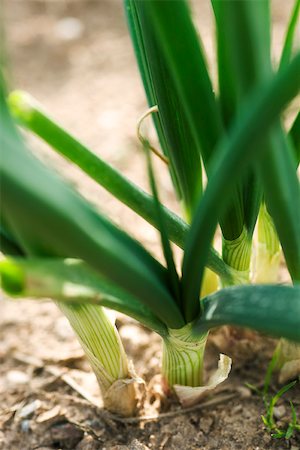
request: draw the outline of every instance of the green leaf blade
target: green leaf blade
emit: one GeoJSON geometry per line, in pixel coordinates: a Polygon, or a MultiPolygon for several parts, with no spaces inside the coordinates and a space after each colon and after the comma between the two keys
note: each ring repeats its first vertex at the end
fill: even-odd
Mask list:
{"type": "Polygon", "coordinates": [[[226,324],[250,328],[265,333],[270,334],[276,337],[283,337],[300,343],[300,285],[292,286],[270,286],[266,285],[258,286],[237,286],[224,289],[202,300],[203,310],[202,317],[198,320],[199,332],[218,326],[226,324]]]}
{"type": "Polygon", "coordinates": [[[44,257],[42,258],[10,258],[0,261],[0,285],[5,292],[15,298],[23,298],[28,297],[38,299],[50,298],[68,304],[95,304],[119,311],[134,318],[144,325],[162,335],[167,333],[166,327],[163,322],[156,318],[148,307],[142,304],[134,297],[110,282],[91,268],[83,261],[69,258],[70,259],[50,258],[44,257]]]}
{"type": "Polygon", "coordinates": [[[294,39],[295,38],[295,34],[297,30],[297,24],[299,20],[300,4],[300,0],[295,0],[294,8],[293,9],[289,23],[287,28],[285,40],[283,48],[279,65],[279,69],[281,69],[288,64],[292,56],[294,39]]]}
{"type": "MultiPolygon", "coordinates": [[[[8,104],[12,115],[22,126],[34,133],[42,139],[60,154],[75,164],[96,182],[155,227],[159,228],[154,202],[152,197],[129,180],[111,166],[97,156],[89,149],[50,118],[41,108],[35,99],[25,92],[20,91],[16,91],[11,93],[8,99],[8,104]]],[[[162,205],[162,209],[169,239],[183,249],[187,232],[189,228],[188,224],[178,216],[162,205]]],[[[207,266],[217,273],[224,281],[231,282],[231,275],[227,267],[216,252],[211,248],[207,266]]]]}
{"type": "Polygon", "coordinates": [[[218,221],[230,199],[230,195],[239,179],[232,177],[233,172],[241,176],[247,168],[251,167],[261,155],[261,149],[259,145],[288,102],[297,94],[300,88],[300,54],[298,54],[286,69],[275,75],[271,82],[256,94],[244,108],[244,112],[236,123],[227,139],[220,143],[220,147],[216,152],[214,164],[214,173],[200,202],[196,213],[186,242],[182,273],[183,273],[182,283],[184,300],[186,304],[186,320],[191,321],[196,316],[197,310],[197,304],[204,268],[209,246],[212,240],[218,221]]]}
{"type": "Polygon", "coordinates": [[[166,270],[136,242],[94,211],[85,200],[78,195],[30,154],[17,136],[2,99],[1,104],[1,113],[0,131],[5,150],[1,160],[2,206],[6,217],[15,235],[28,254],[35,255],[80,257],[101,273],[154,309],[158,308],[158,316],[172,327],[179,327],[184,323],[181,315],[166,285],[166,270]]]}
{"type": "MultiPolygon", "coordinates": [[[[169,160],[169,166],[171,173],[176,180],[175,186],[179,192],[179,196],[182,200],[188,217],[190,218],[202,189],[200,149],[194,139],[189,121],[187,119],[181,100],[176,91],[171,72],[163,52],[162,44],[147,14],[147,3],[138,1],[130,1],[130,6],[136,13],[136,20],[129,21],[131,34],[135,36],[134,43],[135,49],[137,39],[140,44],[136,53],[140,67],[146,93],[151,92],[149,107],[154,105],[150,103],[152,96],[158,106],[159,124],[162,128],[165,139],[166,146],[164,150],[169,160]],[[146,71],[148,75],[146,79],[142,74],[146,71]],[[143,64],[139,54],[142,53],[143,64]]],[[[154,119],[156,125],[158,120],[154,119]]],[[[130,15],[134,17],[134,12],[130,15]]]]}

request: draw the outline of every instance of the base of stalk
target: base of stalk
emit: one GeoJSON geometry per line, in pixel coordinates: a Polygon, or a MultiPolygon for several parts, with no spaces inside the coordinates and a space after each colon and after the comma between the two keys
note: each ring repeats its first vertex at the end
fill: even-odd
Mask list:
{"type": "Polygon", "coordinates": [[[122,416],[131,416],[135,414],[138,402],[138,386],[144,382],[135,374],[132,365],[128,360],[119,335],[114,323],[114,318],[103,308],[97,305],[88,304],[86,305],[73,305],[60,302],[57,304],[69,321],[71,326],[76,334],[97,379],[102,395],[104,407],[112,412],[122,416]]]}
{"type": "Polygon", "coordinates": [[[196,387],[184,386],[178,385],[174,385],[174,389],[183,407],[189,407],[194,405],[198,403],[209,391],[213,390],[220,384],[227,379],[231,369],[232,360],[227,356],[223,354],[220,354],[217,370],[209,377],[209,379],[205,385],[196,387]]]}
{"type": "Polygon", "coordinates": [[[145,382],[141,378],[137,376],[132,366],[129,370],[128,378],[120,379],[116,380],[104,394],[103,397],[104,407],[111,412],[119,415],[123,417],[128,417],[135,416],[137,412],[137,409],[140,396],[139,394],[140,388],[145,386],[145,382]]]}
{"type": "Polygon", "coordinates": [[[163,340],[163,349],[162,372],[165,379],[170,389],[174,390],[182,405],[185,407],[198,403],[200,399],[209,391],[213,389],[227,378],[231,368],[231,359],[225,355],[220,355],[220,359],[218,364],[218,368],[209,379],[207,383],[204,383],[204,354],[208,334],[198,336],[194,333],[193,324],[186,324],[183,328],[174,330],[169,330],[169,335],[163,340]]]}
{"type": "Polygon", "coordinates": [[[248,284],[250,279],[250,265],[252,246],[252,240],[249,236],[245,227],[243,229],[240,236],[232,240],[228,240],[223,237],[222,242],[222,254],[224,262],[229,266],[234,276],[233,284],[248,284]]]}

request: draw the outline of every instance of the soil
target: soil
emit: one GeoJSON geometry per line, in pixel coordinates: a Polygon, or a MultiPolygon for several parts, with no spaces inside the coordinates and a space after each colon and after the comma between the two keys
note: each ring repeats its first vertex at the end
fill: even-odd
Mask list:
{"type": "MultiPolygon", "coordinates": [[[[205,402],[189,410],[183,410],[173,398],[166,398],[160,388],[159,370],[161,347],[159,338],[130,319],[121,315],[117,315],[117,324],[129,356],[134,362],[137,373],[146,380],[148,388],[139,416],[129,420],[120,419],[101,408],[102,401],[93,375],[67,321],[52,302],[37,303],[29,299],[14,303],[2,297],[0,305],[1,316],[0,341],[0,450],[61,449],[92,450],[186,449],[221,450],[237,449],[254,450],[300,448],[300,434],[288,440],[272,438],[260,419],[265,410],[262,398],[246,383],[261,387],[275,344],[272,340],[251,334],[240,339],[233,335],[226,340],[226,330],[220,330],[213,335],[207,349],[208,366],[215,365],[220,351],[233,357],[233,368],[229,379],[205,402]]],[[[136,119],[147,109],[127,30],[121,0],[21,0],[6,0],[4,7],[8,51],[11,68],[11,86],[27,90],[40,101],[51,115],[104,158],[141,186],[148,189],[143,157],[136,140],[136,119]]],[[[144,244],[157,257],[161,257],[157,233],[141,219],[120,204],[79,171],[53,153],[36,139],[30,137],[33,146],[44,161],[58,169],[93,203],[144,244]]],[[[194,6],[201,36],[204,42],[209,62],[213,70],[213,33],[208,0],[199,0],[194,6]]],[[[285,23],[293,2],[273,0],[274,33],[274,58],[278,57],[285,23]]],[[[293,400],[296,410],[300,409],[300,390],[298,385],[277,403],[276,415],[279,425],[286,426],[290,420],[289,400],[293,400]]],[[[179,212],[170,181],[162,162],[156,161],[163,200],[169,207],[179,212]]],[[[274,378],[270,392],[275,393],[279,388],[274,378]]]]}

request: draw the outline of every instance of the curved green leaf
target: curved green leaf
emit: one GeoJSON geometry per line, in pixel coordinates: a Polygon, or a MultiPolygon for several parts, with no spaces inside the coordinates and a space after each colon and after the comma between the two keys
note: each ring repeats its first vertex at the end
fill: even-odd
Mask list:
{"type": "Polygon", "coordinates": [[[222,131],[222,125],[221,118],[206,65],[205,59],[200,44],[199,38],[192,22],[188,5],[185,0],[161,1],[149,0],[143,3],[144,13],[147,20],[152,26],[156,36],[159,40],[179,97],[185,110],[193,131],[194,137],[202,152],[204,161],[209,162],[217,141],[222,131]]]}
{"type": "MultiPolygon", "coordinates": [[[[200,40],[192,21],[187,1],[183,0],[167,1],[160,1],[150,0],[142,3],[146,22],[151,24],[154,33],[160,44],[173,84],[174,95],[177,95],[190,126],[197,148],[201,149],[201,154],[209,179],[211,171],[211,159],[214,153],[216,145],[223,133],[223,127],[220,109],[215,97],[200,40]]],[[[222,229],[228,238],[235,238],[239,236],[243,227],[241,197],[236,192],[232,199],[234,207],[230,209],[230,214],[220,218],[222,229]]]]}
{"type": "MultiPolygon", "coordinates": [[[[167,146],[167,154],[171,167],[171,171],[175,173],[186,212],[188,218],[191,218],[196,203],[201,193],[202,187],[202,174],[200,152],[201,151],[194,139],[190,123],[187,119],[181,100],[175,88],[173,79],[166,59],[163,52],[163,44],[155,32],[152,22],[148,20],[146,2],[133,0],[129,2],[132,8],[136,10],[138,23],[131,32],[132,35],[137,27],[140,32],[140,39],[142,42],[142,49],[148,72],[152,87],[158,107],[160,122],[162,126],[166,140],[167,146]]],[[[146,85],[144,90],[148,91],[148,86],[146,85]]]]}
{"type": "Polygon", "coordinates": [[[169,281],[170,289],[177,303],[180,308],[180,284],[179,279],[174,260],[173,254],[170,243],[168,237],[163,215],[158,195],[158,191],[154,174],[151,158],[150,150],[148,141],[144,141],[144,149],[146,154],[148,173],[151,188],[155,204],[156,204],[156,213],[158,222],[160,225],[159,227],[163,252],[168,271],[168,277],[169,281]]]}
{"type": "Polygon", "coordinates": [[[3,97],[0,103],[1,111],[0,132],[4,150],[1,159],[1,191],[3,211],[14,234],[29,255],[42,256],[64,256],[77,257],[84,260],[109,279],[149,306],[162,321],[174,328],[182,326],[184,322],[179,310],[167,288],[166,271],[145,249],[99,214],[81,197],[30,154],[18,136],[8,115],[3,97]]]}
{"type": "MultiPolygon", "coordinates": [[[[212,0],[216,18],[218,35],[219,79],[221,99],[222,103],[230,103],[223,106],[226,110],[231,111],[231,120],[234,114],[238,114],[241,106],[251,91],[271,76],[270,51],[270,21],[269,0],[262,0],[258,2],[245,1],[241,2],[230,0],[223,2],[212,0]],[[222,69],[225,63],[225,70],[222,69]]],[[[247,177],[242,181],[241,186],[243,201],[243,219],[250,237],[252,237],[262,197],[262,186],[257,173],[252,169],[247,177]]]]}
{"type": "MultiPolygon", "coordinates": [[[[23,126],[34,133],[45,141],[63,156],[67,158],[103,187],[109,192],[155,227],[159,229],[154,201],[153,198],[96,155],[75,138],[57,124],[42,111],[40,105],[27,93],[20,91],[16,91],[10,94],[8,101],[11,113],[16,120],[23,126]]],[[[181,218],[167,208],[162,205],[162,209],[169,239],[183,249],[185,240],[189,227],[181,218]]],[[[232,278],[229,269],[224,263],[215,250],[211,248],[207,264],[209,268],[217,273],[224,282],[230,283],[232,278]]]]}
{"type": "Polygon", "coordinates": [[[22,249],[15,243],[15,241],[7,231],[4,227],[0,226],[0,251],[4,253],[5,254],[20,256],[24,255],[24,253],[22,249]]]}
{"type": "Polygon", "coordinates": [[[249,100],[227,139],[221,142],[212,165],[213,169],[213,175],[209,181],[205,192],[200,202],[196,213],[186,242],[182,273],[183,273],[182,284],[184,301],[186,305],[185,319],[190,322],[196,317],[199,311],[199,294],[205,263],[218,220],[230,200],[230,196],[235,185],[247,168],[251,167],[261,155],[261,150],[265,148],[259,145],[266,136],[272,125],[277,119],[285,106],[297,93],[300,88],[300,54],[298,54],[288,66],[277,74],[273,78],[264,88],[259,89],[255,96],[249,100]],[[231,175],[236,173],[237,177],[231,175]]]}
{"type": "MultiPolygon", "coordinates": [[[[289,270],[293,279],[300,281],[300,186],[293,165],[291,150],[278,118],[270,133],[265,135],[265,139],[261,145],[265,148],[261,149],[262,156],[261,163],[258,167],[261,177],[268,209],[273,217],[289,270]]],[[[221,10],[225,13],[224,22],[227,32],[227,36],[232,48],[232,64],[234,68],[233,74],[239,89],[240,96],[246,98],[253,89],[267,83],[271,75],[269,9],[269,0],[262,0],[258,2],[237,2],[231,1],[221,2],[221,10]]],[[[249,205],[245,204],[244,210],[253,222],[253,218],[257,217],[259,202],[254,202],[254,210],[252,201],[249,205]],[[250,205],[250,210],[246,212],[250,205]]],[[[246,189],[247,195],[251,198],[257,198],[256,191],[252,192],[252,186],[247,185],[246,189]]],[[[298,76],[300,80],[300,70],[298,76]]]]}
{"type": "Polygon", "coordinates": [[[0,285],[5,292],[15,298],[29,297],[39,299],[50,298],[54,300],[72,304],[87,303],[95,304],[119,311],[134,318],[144,325],[162,335],[167,333],[166,325],[155,317],[148,307],[142,304],[132,296],[123,290],[117,287],[102,277],[81,260],[53,258],[11,258],[0,261],[0,285]]]}
{"type": "Polygon", "coordinates": [[[196,321],[194,326],[195,332],[201,334],[206,332],[212,328],[227,324],[250,328],[265,333],[278,337],[283,337],[295,341],[300,342],[300,285],[293,286],[266,285],[258,286],[237,286],[224,289],[202,300],[202,313],[201,318],[196,321]]]}
{"type": "Polygon", "coordinates": [[[293,280],[300,282],[300,186],[295,169],[292,152],[287,139],[280,125],[279,123],[272,131],[270,138],[270,142],[266,144],[266,151],[262,158],[261,173],[267,207],[273,219],[284,254],[287,266],[293,280]]]}

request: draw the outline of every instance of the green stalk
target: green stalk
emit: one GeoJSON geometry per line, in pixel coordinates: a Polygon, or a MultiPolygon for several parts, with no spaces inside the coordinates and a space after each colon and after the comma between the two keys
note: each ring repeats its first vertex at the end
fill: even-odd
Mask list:
{"type": "MultiPolygon", "coordinates": [[[[137,3],[133,0],[124,0],[125,13],[127,18],[128,26],[134,49],[145,91],[149,107],[151,107],[158,104],[157,96],[154,87],[150,71],[149,63],[145,49],[145,45],[143,37],[143,33],[137,11],[137,3]]],[[[153,119],[156,129],[161,147],[164,154],[169,158],[169,152],[164,129],[162,125],[160,114],[153,115],[153,119]]],[[[170,168],[170,174],[178,197],[181,198],[182,195],[179,184],[172,166],[170,168]]]]}
{"type": "MultiPolygon", "coordinates": [[[[142,217],[152,225],[159,229],[159,224],[157,220],[156,208],[152,197],[126,178],[111,166],[102,160],[86,147],[57,124],[42,111],[39,105],[31,96],[24,92],[18,91],[11,93],[8,99],[8,103],[12,116],[23,126],[37,135],[63,156],[71,161],[114,196],[142,217]]],[[[169,238],[172,242],[176,243],[180,248],[184,248],[185,240],[189,227],[183,220],[167,208],[162,205],[162,209],[169,238]]],[[[232,277],[229,269],[224,263],[215,250],[211,248],[207,262],[207,266],[212,270],[217,273],[224,282],[228,283],[232,282],[232,277]]]]}
{"type": "MultiPolygon", "coordinates": [[[[272,80],[263,89],[259,89],[251,100],[247,103],[239,120],[235,123],[229,136],[219,144],[213,164],[214,172],[201,200],[192,223],[186,244],[182,272],[182,287],[186,308],[185,314],[187,322],[194,320],[198,313],[197,302],[202,281],[206,258],[219,219],[230,200],[235,183],[239,181],[241,176],[260,156],[261,147],[259,146],[285,106],[298,93],[300,86],[299,72],[300,68],[300,54],[298,54],[287,67],[274,76],[272,80]],[[237,174],[237,178],[232,177],[233,173],[237,174]]],[[[277,183],[274,178],[271,185],[277,183]]],[[[290,242],[292,251],[294,243],[290,242]]]]}
{"type": "MultiPolygon", "coordinates": [[[[280,114],[269,133],[265,133],[265,140],[261,142],[261,163],[256,169],[256,176],[261,176],[267,207],[273,218],[283,249],[289,271],[294,282],[300,280],[300,194],[299,183],[293,167],[292,152],[280,122],[280,114]]],[[[270,54],[270,5],[268,0],[262,0],[258,2],[245,1],[241,2],[229,1],[218,3],[222,9],[223,20],[223,26],[227,26],[228,38],[231,47],[232,65],[232,73],[237,84],[242,106],[248,98],[252,97],[255,89],[258,89],[268,83],[272,76],[272,70],[270,54]]],[[[285,62],[279,73],[289,66],[285,62]]]]}
{"type": "MultiPolygon", "coordinates": [[[[144,66],[148,74],[146,78],[142,76],[146,92],[153,91],[155,98],[155,103],[158,107],[160,123],[162,125],[167,146],[166,151],[169,161],[169,171],[176,176],[171,177],[177,181],[173,184],[179,192],[186,216],[191,217],[195,205],[202,191],[201,166],[200,149],[194,139],[190,127],[190,123],[187,119],[180,98],[177,94],[170,71],[162,50],[162,44],[155,34],[153,25],[147,18],[145,11],[145,2],[131,0],[126,2],[126,9],[133,41],[135,44],[137,37],[141,44],[139,51],[144,53],[142,58],[137,57],[142,75],[144,66]]],[[[149,106],[154,106],[150,99],[149,106]]]]}
{"type": "Polygon", "coordinates": [[[196,337],[192,331],[192,324],[188,324],[180,329],[173,330],[169,329],[169,334],[163,341],[162,372],[170,387],[175,385],[190,386],[194,387],[203,385],[203,364],[204,354],[207,337],[207,333],[196,337]]]}
{"type": "Polygon", "coordinates": [[[246,227],[244,227],[242,233],[237,239],[231,240],[222,239],[222,255],[225,262],[227,264],[234,270],[236,271],[236,279],[240,285],[241,282],[247,283],[249,282],[250,274],[250,265],[252,245],[252,240],[247,231],[246,227]]]}
{"type": "Polygon", "coordinates": [[[120,339],[115,328],[110,321],[102,308],[94,305],[68,305],[65,303],[59,303],[59,307],[69,320],[72,327],[76,333],[92,364],[96,370],[96,375],[101,388],[105,393],[115,380],[128,377],[128,365],[126,356],[120,339]]]}
{"type": "Polygon", "coordinates": [[[18,297],[43,298],[52,298],[69,321],[78,338],[97,379],[102,394],[104,406],[111,411],[128,417],[135,413],[137,402],[134,380],[129,370],[126,354],[116,328],[102,307],[90,303],[106,304],[104,297],[108,297],[108,306],[111,306],[112,301],[107,294],[101,294],[105,288],[105,283],[82,262],[73,260],[56,260],[55,258],[31,260],[31,259],[20,258],[15,260],[5,260],[0,262],[0,283],[2,290],[14,298],[18,297]],[[114,395],[114,388],[117,384],[120,396],[122,393],[122,401],[114,395]],[[100,302],[103,296],[104,301],[100,302]]]}
{"type": "Polygon", "coordinates": [[[58,306],[66,317],[78,338],[90,364],[96,376],[103,398],[104,406],[113,412],[126,416],[132,416],[135,412],[137,404],[137,399],[132,376],[129,370],[127,357],[120,338],[115,326],[114,326],[105,312],[101,307],[93,305],[70,305],[58,302],[58,306]],[[117,383],[119,388],[117,396],[114,390],[117,383]]]}
{"type": "MultiPolygon", "coordinates": [[[[255,283],[274,283],[278,282],[281,253],[281,248],[277,233],[272,219],[268,212],[265,204],[262,204],[259,215],[258,226],[258,243],[257,254],[255,264],[255,283]]],[[[300,372],[300,347],[299,343],[294,343],[287,340],[288,339],[281,338],[277,346],[277,350],[278,357],[276,366],[279,371],[279,379],[280,383],[284,383],[298,376],[300,372]]]]}
{"type": "MultiPolygon", "coordinates": [[[[162,53],[177,96],[185,116],[188,120],[192,135],[197,148],[201,149],[201,154],[208,177],[210,179],[213,158],[218,141],[223,135],[224,130],[219,106],[216,100],[201,43],[191,17],[189,6],[187,0],[163,1],[149,0],[143,3],[143,7],[145,18],[153,27],[153,33],[160,44],[162,53]]],[[[243,229],[241,196],[236,190],[232,196],[231,203],[220,219],[222,229],[227,238],[237,238],[243,229]]],[[[193,210],[195,213],[195,204],[193,210]]]]}

